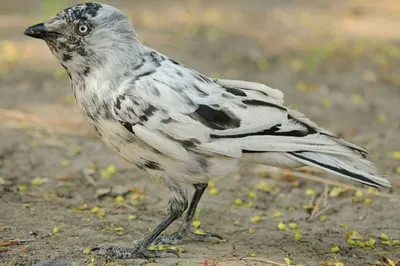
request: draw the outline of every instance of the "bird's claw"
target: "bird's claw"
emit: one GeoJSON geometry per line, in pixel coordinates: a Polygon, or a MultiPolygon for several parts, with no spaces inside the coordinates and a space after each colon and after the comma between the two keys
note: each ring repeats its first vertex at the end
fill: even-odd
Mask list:
{"type": "Polygon", "coordinates": [[[197,234],[193,232],[189,231],[188,236],[193,240],[204,241],[212,238],[216,238],[220,240],[223,240],[222,236],[218,235],[220,234],[212,233],[207,233],[197,234]]]}
{"type": "Polygon", "coordinates": [[[172,254],[179,258],[180,258],[179,253],[175,250],[171,249],[157,250],[148,250],[144,248],[138,247],[129,248],[111,247],[95,247],[90,250],[104,256],[109,259],[135,259],[140,258],[144,259],[157,258],[167,257],[169,253],[172,254]]]}
{"type": "Polygon", "coordinates": [[[177,232],[170,235],[161,235],[156,238],[153,242],[153,245],[173,245],[182,243],[183,241],[184,236],[188,236],[190,239],[198,241],[204,241],[208,240],[212,238],[216,238],[220,240],[224,240],[223,239],[219,234],[213,233],[206,233],[198,234],[191,231],[187,231],[186,233],[181,233],[177,232]]]}

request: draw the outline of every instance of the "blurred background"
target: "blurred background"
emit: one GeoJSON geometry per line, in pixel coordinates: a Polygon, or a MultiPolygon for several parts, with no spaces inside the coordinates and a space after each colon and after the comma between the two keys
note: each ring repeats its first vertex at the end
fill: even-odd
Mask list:
{"type": "MultiPolygon", "coordinates": [[[[142,41],[147,45],[185,64],[210,76],[261,82],[284,91],[286,104],[304,113],[314,121],[338,135],[368,147],[371,152],[371,158],[395,185],[390,197],[398,197],[400,185],[400,1],[396,0],[189,0],[104,0],[103,2],[119,8],[129,16],[142,41]]],[[[0,213],[0,225],[17,224],[22,230],[2,236],[27,238],[26,233],[34,227],[42,233],[61,223],[65,228],[82,225],[80,215],[64,221],[65,209],[77,205],[100,205],[113,211],[113,201],[105,202],[99,201],[92,183],[82,185],[81,169],[96,161],[99,169],[109,169],[110,164],[132,171],[130,167],[109,151],[95,135],[77,109],[69,88],[69,78],[43,42],[23,35],[25,28],[48,19],[62,9],[81,1],[58,0],[0,1],[0,192],[1,210],[9,210],[5,218],[0,213]],[[20,204],[32,204],[33,196],[37,211],[30,210],[30,220],[25,221],[26,211],[20,204]],[[49,206],[44,191],[64,203],[49,206]],[[38,229],[36,224],[44,214],[53,217],[38,229]]],[[[375,205],[339,208],[338,215],[329,225],[311,225],[304,222],[305,211],[294,212],[286,221],[299,219],[305,223],[303,234],[310,239],[301,246],[292,243],[292,237],[269,233],[268,237],[249,235],[249,227],[254,229],[248,218],[256,213],[260,215],[285,209],[302,197],[308,200],[303,191],[308,187],[320,192],[334,187],[302,180],[293,185],[296,180],[280,176],[266,183],[278,187],[279,191],[264,189],[265,194],[254,210],[251,205],[246,211],[233,212],[236,218],[230,218],[232,210],[220,217],[204,210],[205,219],[212,228],[224,230],[231,240],[237,231],[225,227],[236,219],[245,221],[235,247],[223,245],[212,246],[214,250],[205,249],[194,255],[200,245],[192,245],[189,258],[201,263],[207,256],[222,263],[234,249],[242,256],[250,254],[273,258],[283,263],[283,257],[293,256],[299,264],[318,265],[324,261],[342,261],[349,265],[372,265],[376,260],[389,264],[387,258],[400,258],[398,249],[389,249],[384,245],[373,252],[355,251],[346,244],[346,238],[338,228],[341,223],[353,223],[353,228],[378,238],[383,231],[376,228],[379,223],[395,239],[399,239],[399,205],[385,197],[372,198],[375,205]],[[294,197],[267,205],[263,204],[283,192],[294,197]],[[329,256],[330,246],[342,243],[346,252],[329,256]],[[313,243],[328,230],[333,230],[330,240],[313,243]],[[281,243],[274,246],[268,239],[281,243]]],[[[203,201],[214,208],[231,206],[235,199],[244,198],[261,180],[255,179],[242,189],[242,179],[235,177],[235,183],[220,185],[218,194],[203,201]]],[[[35,254],[11,251],[3,259],[11,262],[25,259],[27,264],[46,258],[63,254],[59,249],[74,245],[83,249],[98,240],[86,236],[101,234],[96,231],[80,235],[83,240],[68,242],[58,239],[59,246],[49,255],[44,251],[35,254]]],[[[126,175],[117,176],[120,183],[133,183],[145,191],[156,191],[159,185],[147,184],[145,178],[133,179],[130,171],[128,180],[126,175]]],[[[143,219],[155,225],[158,221],[151,212],[141,209],[143,219]]],[[[96,227],[119,222],[117,216],[105,217],[106,221],[97,221],[96,227]]],[[[156,205],[162,211],[166,202],[162,198],[144,201],[156,205]]],[[[132,237],[146,230],[145,224],[138,224],[134,232],[125,232],[132,237]]],[[[275,220],[261,228],[260,232],[277,229],[275,220]]],[[[99,177],[104,187],[111,186],[114,181],[99,177]]],[[[88,262],[87,258],[82,254],[77,261],[88,262]]]]}
{"type": "MultiPolygon", "coordinates": [[[[400,3],[395,0],[373,1],[366,0],[334,1],[258,0],[242,1],[238,0],[220,1],[195,0],[185,1],[167,0],[133,1],[114,0],[105,2],[118,7],[131,17],[133,24],[143,42],[178,60],[211,76],[259,81],[285,91],[287,104],[304,111],[304,106],[313,114],[312,118],[334,129],[336,124],[341,124],[340,128],[345,131],[359,123],[357,130],[368,130],[371,136],[375,137],[381,133],[386,134],[398,126],[399,114],[394,107],[398,102],[400,79],[398,73],[400,50],[397,42],[400,37],[400,3]]],[[[1,87],[2,96],[1,106],[20,109],[42,101],[48,103],[47,97],[69,101],[68,81],[66,75],[43,42],[25,37],[22,33],[27,26],[47,19],[62,9],[80,1],[54,0],[28,0],[2,1],[0,11],[0,71],[2,84],[6,85],[17,81],[22,83],[11,89],[6,86],[1,87]],[[35,94],[30,86],[46,88],[38,84],[54,82],[56,87],[35,94]],[[34,85],[21,77],[26,75],[40,75],[34,85]],[[19,95],[25,95],[25,102],[19,95]],[[28,97],[35,97],[28,103],[28,97]]]]}

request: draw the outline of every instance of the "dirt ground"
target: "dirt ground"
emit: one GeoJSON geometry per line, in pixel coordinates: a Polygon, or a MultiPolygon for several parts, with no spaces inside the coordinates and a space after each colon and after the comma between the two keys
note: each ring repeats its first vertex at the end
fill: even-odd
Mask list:
{"type": "MultiPolygon", "coordinates": [[[[284,91],[287,104],[301,111],[322,126],[348,139],[368,147],[371,158],[393,183],[393,190],[373,191],[353,183],[311,170],[291,172],[255,167],[248,168],[228,179],[215,179],[201,201],[196,220],[201,222],[199,230],[219,232],[226,240],[198,243],[188,240],[176,248],[184,248],[180,259],[170,257],[153,261],[137,260],[111,262],[106,265],[289,265],[312,265],[396,265],[400,259],[400,107],[400,30],[400,3],[396,0],[331,1],[323,0],[253,0],[189,1],[165,0],[127,1],[106,1],[129,14],[143,41],[158,50],[206,74],[216,77],[259,81],[284,91]],[[327,184],[327,180],[342,183],[338,185],[327,184]],[[364,189],[358,191],[348,185],[354,185],[364,189]]],[[[60,9],[76,1],[31,1],[15,0],[0,2],[0,246],[0,265],[36,265],[47,260],[65,260],[81,265],[104,265],[104,259],[86,252],[92,247],[107,243],[127,246],[157,225],[165,213],[168,191],[120,159],[95,136],[79,112],[70,93],[68,79],[43,42],[26,37],[22,34],[25,28],[54,14],[60,9]],[[6,242],[13,239],[34,240],[20,245],[4,246],[6,242]]],[[[175,223],[167,231],[172,232],[180,223],[175,223]]]]}

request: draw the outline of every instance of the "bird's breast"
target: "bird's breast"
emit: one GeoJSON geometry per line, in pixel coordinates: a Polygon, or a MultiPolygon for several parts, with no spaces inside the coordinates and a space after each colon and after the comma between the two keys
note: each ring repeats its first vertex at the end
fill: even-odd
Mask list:
{"type": "Polygon", "coordinates": [[[140,155],[145,156],[150,153],[150,149],[146,146],[142,144],[136,136],[130,132],[118,122],[111,120],[102,118],[94,121],[89,122],[98,134],[108,146],[126,160],[132,163],[136,164],[140,159],[140,155]]]}

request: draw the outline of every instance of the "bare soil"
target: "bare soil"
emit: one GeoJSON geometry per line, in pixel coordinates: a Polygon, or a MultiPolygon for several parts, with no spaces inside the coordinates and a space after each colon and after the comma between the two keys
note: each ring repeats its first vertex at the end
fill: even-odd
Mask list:
{"type": "MultiPolygon", "coordinates": [[[[400,238],[400,128],[400,30],[400,3],[396,0],[331,1],[315,0],[299,1],[259,0],[127,1],[105,1],[120,8],[129,14],[144,43],[210,76],[257,81],[284,91],[287,104],[301,111],[322,126],[348,139],[369,147],[370,157],[393,183],[393,190],[382,190],[383,195],[361,193],[349,188],[336,197],[332,191],[334,186],[300,177],[296,173],[250,168],[227,179],[215,179],[214,186],[202,199],[196,219],[201,221],[200,230],[217,232],[225,238],[223,242],[213,241],[198,243],[189,240],[176,247],[185,249],[180,259],[170,257],[153,261],[137,260],[111,262],[107,265],[133,265],[150,263],[154,265],[285,265],[285,257],[294,265],[395,265],[400,259],[400,246],[392,243],[400,238]],[[351,231],[358,231],[363,241],[376,240],[371,248],[348,244],[348,238],[351,231]],[[302,238],[295,240],[295,232],[288,223],[296,223],[302,238]],[[386,234],[393,245],[380,239],[382,233],[386,234]],[[285,223],[287,230],[278,230],[279,222],[285,223]],[[341,249],[336,253],[330,251],[335,245],[341,249]]],[[[25,28],[46,18],[76,1],[30,1],[16,0],[0,2],[0,243],[15,239],[31,239],[35,241],[0,248],[0,265],[36,265],[49,260],[64,260],[82,265],[104,265],[104,258],[85,253],[86,249],[105,243],[128,246],[158,224],[164,215],[169,191],[160,184],[155,183],[119,158],[89,129],[70,95],[68,79],[43,42],[22,36],[25,28]]],[[[345,185],[356,184],[317,172],[311,172],[323,180],[335,180],[345,185]]],[[[171,232],[179,227],[178,221],[167,231],[171,232]]]]}

